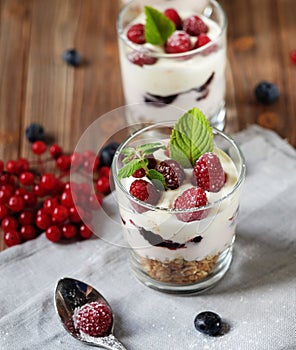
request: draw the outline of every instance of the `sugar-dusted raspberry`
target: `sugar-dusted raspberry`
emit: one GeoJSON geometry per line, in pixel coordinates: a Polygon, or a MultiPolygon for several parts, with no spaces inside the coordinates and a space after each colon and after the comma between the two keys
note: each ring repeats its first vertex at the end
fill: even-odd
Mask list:
{"type": "Polygon", "coordinates": [[[157,171],[161,173],[164,177],[168,188],[173,190],[179,187],[182,183],[185,177],[185,174],[183,169],[177,161],[170,159],[160,162],[160,163],[156,168],[157,171]]]}
{"type": "Polygon", "coordinates": [[[196,15],[194,15],[184,20],[183,25],[183,30],[187,33],[192,36],[197,36],[201,34],[202,33],[207,33],[208,31],[208,26],[204,23],[202,19],[196,15]]]}
{"type": "MultiPolygon", "coordinates": [[[[141,201],[145,202],[152,205],[156,205],[158,202],[160,197],[160,193],[159,192],[152,184],[147,181],[142,179],[137,179],[139,180],[136,180],[131,184],[129,192],[132,195],[141,201]]],[[[141,213],[147,210],[146,209],[146,208],[133,202],[135,210],[141,213]]]]}
{"type": "Polygon", "coordinates": [[[182,20],[179,15],[177,11],[176,10],[172,8],[169,8],[164,11],[164,15],[172,21],[175,25],[177,30],[182,29],[182,20]]]}
{"type": "Polygon", "coordinates": [[[133,25],[128,29],[127,34],[128,39],[134,43],[139,44],[143,44],[146,42],[145,38],[145,34],[144,25],[139,23],[133,25]]]}
{"type": "Polygon", "coordinates": [[[194,169],[194,173],[196,181],[196,185],[210,192],[218,192],[223,186],[225,182],[226,177],[222,166],[218,156],[213,153],[209,152],[202,155],[196,162],[194,169]]]}
{"type": "MultiPolygon", "coordinates": [[[[198,208],[207,205],[208,201],[207,202],[207,197],[205,192],[202,188],[198,187],[191,187],[183,192],[183,193],[176,198],[174,205],[174,209],[180,210],[198,208]]],[[[206,215],[206,210],[198,210],[191,212],[184,212],[176,214],[177,217],[180,221],[189,222],[203,219],[206,215]]]]}
{"type": "Polygon", "coordinates": [[[211,41],[209,37],[206,34],[202,33],[197,37],[197,38],[194,48],[198,48],[201,47],[205,45],[211,41]]]}
{"type": "Polygon", "coordinates": [[[175,31],[168,39],[165,45],[165,52],[174,54],[175,53],[181,53],[186,52],[191,50],[192,48],[191,40],[189,35],[183,31],[175,31]]]}
{"type": "Polygon", "coordinates": [[[146,54],[140,51],[135,51],[137,50],[130,52],[127,57],[128,57],[129,61],[136,65],[140,66],[141,67],[145,65],[152,65],[156,63],[157,59],[146,54]]]}
{"type": "Polygon", "coordinates": [[[96,337],[101,337],[106,336],[110,334],[113,320],[111,311],[107,304],[103,302],[92,302],[84,305],[79,309],[75,313],[73,317],[74,319],[74,324],[76,328],[85,333],[91,336],[96,337]]]}

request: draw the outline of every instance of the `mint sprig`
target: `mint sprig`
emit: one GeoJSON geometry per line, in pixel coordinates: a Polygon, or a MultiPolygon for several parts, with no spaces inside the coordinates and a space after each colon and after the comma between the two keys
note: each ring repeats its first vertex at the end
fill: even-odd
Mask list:
{"type": "Polygon", "coordinates": [[[163,45],[171,35],[176,29],[175,24],[169,19],[161,12],[154,8],[149,6],[145,6],[144,9],[146,17],[145,30],[145,36],[146,42],[150,43],[154,45],[163,45]]]}
{"type": "Polygon", "coordinates": [[[170,156],[181,164],[181,165],[186,168],[194,167],[196,160],[204,153],[213,151],[213,136],[212,129],[207,118],[205,116],[198,108],[192,108],[179,118],[172,131],[170,139],[170,156]]]}
{"type": "Polygon", "coordinates": [[[148,166],[149,162],[147,156],[151,155],[156,151],[160,149],[165,149],[164,145],[158,142],[154,143],[151,143],[140,145],[135,148],[129,147],[122,150],[121,152],[124,156],[122,161],[124,165],[118,172],[118,178],[120,179],[131,176],[137,169],[144,168],[147,178],[151,180],[157,188],[161,189],[165,188],[166,190],[166,185],[165,180],[163,175],[154,169],[149,169],[148,166]]]}

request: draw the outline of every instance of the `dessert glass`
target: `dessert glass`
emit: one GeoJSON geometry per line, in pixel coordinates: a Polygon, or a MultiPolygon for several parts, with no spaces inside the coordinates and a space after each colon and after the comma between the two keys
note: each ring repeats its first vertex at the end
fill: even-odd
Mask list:
{"type": "Polygon", "coordinates": [[[208,118],[213,126],[223,131],[225,123],[225,94],[226,80],[225,76],[226,58],[226,37],[227,19],[224,11],[215,0],[132,0],[120,11],[117,22],[117,28],[123,89],[125,100],[128,105],[140,103],[138,110],[134,107],[128,112],[126,117],[129,124],[153,123],[164,121],[164,115],[170,116],[167,120],[173,120],[176,116],[171,116],[166,107],[170,105],[186,110],[193,106],[198,107],[208,118]],[[208,36],[212,35],[211,42],[199,48],[183,53],[169,54],[164,52],[158,47],[150,44],[138,45],[128,40],[126,34],[127,29],[131,24],[144,19],[139,17],[143,12],[145,4],[162,11],[168,8],[175,8],[181,16],[199,15],[209,27],[208,36]],[[140,66],[129,61],[130,55],[136,51],[144,54],[156,62],[140,66]]]}
{"type": "MultiPolygon", "coordinates": [[[[227,189],[215,193],[207,206],[191,209],[180,210],[164,207],[159,203],[155,206],[139,201],[129,193],[129,186],[123,184],[117,175],[119,170],[122,166],[122,152],[125,148],[153,142],[168,141],[174,124],[173,121],[148,126],[132,134],[118,149],[113,161],[112,169],[124,236],[128,246],[131,265],[138,279],[148,286],[161,291],[173,293],[197,293],[208,289],[221,279],[229,268],[232,258],[232,250],[235,237],[235,231],[241,190],[245,175],[245,160],[240,150],[232,139],[217,129],[213,128],[215,147],[223,159],[232,165],[226,179],[227,189]],[[199,211],[207,212],[200,220],[188,222],[179,221],[176,214],[199,211]],[[139,204],[143,209],[138,211],[139,204]]],[[[193,169],[187,169],[190,173],[193,169]]]]}

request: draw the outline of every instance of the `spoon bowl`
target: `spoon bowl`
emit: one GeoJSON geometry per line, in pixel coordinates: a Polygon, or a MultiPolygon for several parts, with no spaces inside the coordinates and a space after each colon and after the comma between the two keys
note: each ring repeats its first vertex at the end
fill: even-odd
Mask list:
{"type": "Polygon", "coordinates": [[[95,289],[91,286],[81,281],[70,278],[63,278],[58,281],[55,291],[54,301],[56,310],[64,327],[74,338],[90,345],[101,347],[110,350],[127,350],[113,335],[114,321],[114,316],[111,307],[105,298],[95,289]],[[93,337],[81,331],[75,327],[73,316],[76,310],[86,304],[91,303],[92,302],[102,302],[107,305],[111,312],[112,316],[112,322],[108,336],[98,337],[93,337]]]}

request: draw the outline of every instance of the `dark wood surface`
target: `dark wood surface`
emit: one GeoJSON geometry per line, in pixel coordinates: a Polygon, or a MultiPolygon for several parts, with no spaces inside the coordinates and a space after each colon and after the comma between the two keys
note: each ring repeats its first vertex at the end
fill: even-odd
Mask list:
{"type": "MultiPolygon", "coordinates": [[[[6,160],[28,155],[29,145],[24,136],[24,131],[27,125],[34,121],[43,125],[48,133],[66,150],[73,150],[83,131],[101,115],[117,107],[124,105],[121,83],[115,23],[119,5],[118,0],[0,0],[0,159],[6,160]],[[84,58],[84,64],[78,68],[69,67],[62,60],[63,52],[69,48],[76,48],[84,58]]],[[[296,65],[291,62],[289,55],[296,46],[295,38],[296,30],[295,14],[296,8],[296,0],[221,0],[228,17],[228,54],[229,60],[227,72],[227,120],[226,131],[230,133],[243,129],[249,125],[256,123],[274,130],[289,141],[292,145],[296,147],[296,65]],[[276,83],[280,90],[280,99],[270,106],[259,105],[254,96],[254,87],[260,80],[266,80],[276,83]]]]}

